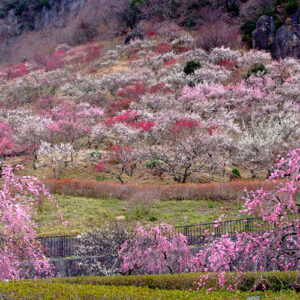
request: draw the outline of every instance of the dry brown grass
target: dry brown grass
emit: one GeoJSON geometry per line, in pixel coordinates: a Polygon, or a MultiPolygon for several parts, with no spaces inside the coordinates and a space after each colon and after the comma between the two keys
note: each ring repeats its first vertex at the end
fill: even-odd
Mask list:
{"type": "Polygon", "coordinates": [[[202,184],[182,184],[162,185],[156,184],[152,185],[130,184],[118,184],[103,182],[92,180],[75,180],[71,179],[65,180],[55,180],[50,179],[45,181],[46,186],[48,187],[51,193],[98,198],[105,198],[125,200],[130,200],[138,198],[142,198],[154,200],[199,200],[203,199],[220,201],[225,200],[237,200],[242,196],[245,188],[249,190],[256,190],[263,187],[267,190],[271,189],[273,185],[272,182],[257,180],[238,180],[229,182],[219,183],[215,182],[202,184]]]}

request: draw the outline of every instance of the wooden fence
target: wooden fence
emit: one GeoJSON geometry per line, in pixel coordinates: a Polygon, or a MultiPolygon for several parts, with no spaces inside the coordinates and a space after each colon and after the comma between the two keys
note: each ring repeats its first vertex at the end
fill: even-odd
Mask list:
{"type": "MultiPolygon", "coordinates": [[[[209,242],[214,237],[218,237],[227,234],[233,236],[237,233],[242,232],[264,232],[275,228],[267,222],[263,222],[262,218],[245,218],[247,219],[231,220],[225,221],[218,223],[214,222],[182,226],[175,226],[175,231],[184,235],[187,236],[189,245],[203,245],[209,242]]],[[[39,240],[45,249],[47,257],[66,257],[74,255],[74,248],[76,241],[76,235],[68,235],[66,236],[61,236],[39,237],[39,240]]],[[[293,223],[297,220],[299,221],[300,214],[292,214],[288,216],[289,220],[293,223]]]]}

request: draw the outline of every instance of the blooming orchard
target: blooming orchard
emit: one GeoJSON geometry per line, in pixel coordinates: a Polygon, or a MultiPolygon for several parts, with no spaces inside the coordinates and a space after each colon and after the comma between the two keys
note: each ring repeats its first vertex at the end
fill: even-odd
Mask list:
{"type": "Polygon", "coordinates": [[[199,181],[201,176],[218,177],[229,177],[229,170],[238,165],[245,177],[263,177],[269,175],[276,159],[299,145],[299,87],[300,65],[298,60],[290,58],[274,62],[268,53],[258,51],[242,52],[223,47],[215,48],[207,52],[196,47],[192,36],[181,30],[176,30],[173,35],[163,35],[164,39],[159,39],[154,35],[143,41],[139,40],[107,50],[99,44],[92,43],[78,49],[58,50],[43,60],[31,60],[25,65],[11,66],[11,76],[2,76],[0,84],[0,120],[2,127],[1,153],[13,153],[19,155],[23,150],[33,158],[33,168],[51,167],[56,177],[64,176],[63,168],[80,168],[80,163],[76,159],[80,151],[101,152],[98,163],[94,159],[89,161],[90,169],[113,174],[118,181],[124,182],[137,174],[149,172],[144,167],[146,160],[159,160],[158,171],[162,178],[171,176],[176,182],[199,181]],[[65,159],[58,169],[51,163],[46,163],[48,157],[52,162],[59,145],[69,143],[72,147],[70,162],[65,159]],[[186,66],[198,66],[195,70],[187,71],[186,66]],[[50,144],[47,151],[42,150],[41,145],[50,144]],[[266,71],[257,71],[262,64],[266,71]]]}

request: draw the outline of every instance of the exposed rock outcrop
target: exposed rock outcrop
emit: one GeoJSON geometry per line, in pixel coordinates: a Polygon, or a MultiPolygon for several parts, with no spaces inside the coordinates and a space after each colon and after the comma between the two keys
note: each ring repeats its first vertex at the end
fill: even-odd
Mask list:
{"type": "Polygon", "coordinates": [[[25,30],[39,30],[50,25],[57,28],[66,26],[81,10],[88,0],[51,0],[42,2],[35,0],[29,0],[22,6],[9,6],[4,4],[0,4],[0,38],[12,37],[20,34],[25,30]]]}
{"type": "Polygon", "coordinates": [[[285,25],[281,26],[276,32],[274,21],[272,17],[266,16],[261,16],[256,24],[256,29],[252,32],[253,40],[253,46],[255,49],[264,50],[271,52],[274,58],[278,58],[293,57],[300,58],[300,7],[287,21],[285,25]]]}
{"type": "Polygon", "coordinates": [[[284,25],[278,29],[276,33],[275,44],[275,51],[273,54],[275,58],[279,58],[292,57],[300,58],[300,24],[296,24],[298,25],[284,25]]]}
{"type": "Polygon", "coordinates": [[[253,38],[253,47],[256,49],[262,50],[263,49],[267,49],[271,51],[274,51],[274,46],[276,29],[274,20],[272,17],[263,15],[265,16],[260,17],[256,24],[256,28],[253,32],[252,34],[253,38]]]}

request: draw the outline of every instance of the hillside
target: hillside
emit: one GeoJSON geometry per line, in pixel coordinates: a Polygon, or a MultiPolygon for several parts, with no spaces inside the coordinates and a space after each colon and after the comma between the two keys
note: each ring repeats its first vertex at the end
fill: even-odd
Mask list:
{"type": "Polygon", "coordinates": [[[160,27],[160,23],[169,22],[170,31],[178,26],[192,32],[196,39],[196,46],[209,50],[215,47],[225,46],[236,48],[247,48],[252,47],[269,51],[275,58],[291,56],[299,58],[300,32],[299,33],[300,13],[298,0],[266,0],[186,0],[182,1],[172,0],[159,1],[155,0],[121,0],[116,2],[108,0],[3,0],[0,4],[0,64],[16,63],[24,60],[28,60],[38,54],[48,54],[54,50],[57,45],[64,43],[74,46],[96,39],[103,41],[137,30],[144,33],[160,27]]]}
{"type": "Polygon", "coordinates": [[[144,41],[137,40],[129,45],[122,45],[122,40],[118,39],[104,43],[96,42],[73,48],[63,44],[49,56],[41,56],[33,60],[2,69],[1,74],[1,110],[3,134],[10,142],[2,149],[2,155],[15,162],[23,160],[29,173],[41,178],[50,177],[88,178],[106,180],[152,182],[156,177],[159,181],[196,182],[215,180],[228,181],[232,169],[238,169],[243,177],[265,177],[270,173],[278,155],[283,155],[299,143],[299,62],[292,58],[273,62],[269,54],[257,51],[243,52],[222,47],[207,52],[195,46],[195,40],[191,34],[179,28],[169,35],[168,23],[158,33],[150,32],[144,41]]]}

